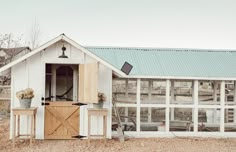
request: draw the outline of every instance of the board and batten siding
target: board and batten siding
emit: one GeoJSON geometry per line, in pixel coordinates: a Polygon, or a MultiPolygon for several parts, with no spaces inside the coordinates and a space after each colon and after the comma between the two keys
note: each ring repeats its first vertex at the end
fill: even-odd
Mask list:
{"type": "MultiPolygon", "coordinates": [[[[32,100],[32,107],[38,107],[38,110],[36,118],[36,139],[44,139],[44,106],[41,105],[41,97],[45,96],[45,63],[54,64],[82,64],[91,63],[96,61],[75,47],[65,42],[57,42],[46,49],[17,64],[11,68],[12,74],[12,85],[11,106],[13,108],[19,106],[19,102],[16,96],[16,92],[23,89],[29,87],[33,89],[35,96],[32,100]],[[61,47],[64,45],[66,48],[65,54],[69,57],[66,59],[57,58],[62,54],[61,47]]],[[[107,100],[104,105],[104,107],[109,109],[109,113],[107,125],[107,137],[111,139],[111,112],[112,104],[111,100],[112,92],[112,70],[103,65],[99,63],[98,80],[98,91],[103,93],[107,96],[107,100]]],[[[94,106],[90,104],[80,108],[80,135],[87,136],[88,131],[87,128],[87,108],[94,106]]],[[[101,117],[92,117],[91,126],[92,126],[91,131],[92,134],[101,134],[103,126],[102,119],[101,117]]],[[[30,119],[25,117],[21,121],[21,133],[30,133],[30,119]]],[[[13,117],[11,115],[10,132],[10,138],[12,138],[13,117]]]]}

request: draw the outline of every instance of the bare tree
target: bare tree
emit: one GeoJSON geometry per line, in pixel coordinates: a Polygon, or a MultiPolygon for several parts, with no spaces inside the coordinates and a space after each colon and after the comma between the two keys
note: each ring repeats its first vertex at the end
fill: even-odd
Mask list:
{"type": "Polygon", "coordinates": [[[15,36],[11,33],[7,34],[0,34],[0,48],[12,48],[19,47],[21,46],[21,42],[22,38],[23,35],[17,36],[15,36]]]}
{"type": "Polygon", "coordinates": [[[33,49],[39,46],[40,42],[41,33],[40,26],[36,19],[35,19],[32,25],[29,35],[30,42],[29,43],[30,47],[33,49]]]}
{"type": "Polygon", "coordinates": [[[21,39],[22,41],[22,35],[18,36],[15,36],[11,33],[7,34],[0,34],[0,50],[4,50],[5,51],[7,50],[6,54],[1,54],[0,58],[0,62],[1,66],[6,64],[11,61],[12,61],[12,60],[16,54],[17,52],[17,48],[22,46],[21,43],[22,45],[21,39]]]}
{"type": "MultiPolygon", "coordinates": [[[[1,54],[0,59],[0,66],[2,66],[12,61],[17,52],[17,48],[22,46],[22,41],[21,43],[22,37],[24,35],[16,36],[11,33],[7,33],[9,34],[0,34],[0,50],[3,50],[3,54],[1,54]]],[[[5,73],[1,73],[0,78],[0,85],[9,85],[10,83],[10,72],[8,71],[3,72],[5,73]]],[[[0,92],[1,94],[1,89],[0,92]]]]}

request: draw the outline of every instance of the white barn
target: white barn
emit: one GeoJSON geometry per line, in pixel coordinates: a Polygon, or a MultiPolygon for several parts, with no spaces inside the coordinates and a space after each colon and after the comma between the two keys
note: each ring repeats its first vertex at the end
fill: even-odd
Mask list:
{"type": "MultiPolygon", "coordinates": [[[[11,108],[18,107],[20,103],[16,97],[17,91],[27,88],[32,88],[35,93],[32,103],[32,107],[38,107],[38,112],[36,118],[36,139],[70,139],[73,134],[68,134],[57,132],[57,130],[48,130],[48,126],[58,122],[51,121],[53,116],[47,112],[47,106],[41,103],[48,103],[66,107],[76,102],[89,102],[88,105],[79,107],[79,114],[72,117],[78,122],[70,125],[79,130],[78,134],[87,136],[87,107],[93,107],[94,97],[81,99],[80,88],[87,89],[84,93],[88,95],[99,92],[103,92],[107,98],[104,107],[109,109],[109,114],[107,124],[107,138],[111,138],[116,132],[113,127],[116,123],[112,116],[112,102],[115,103],[120,114],[124,132],[126,135],[134,137],[157,137],[190,136],[213,137],[236,137],[236,91],[235,86],[236,76],[236,72],[235,68],[236,64],[236,52],[227,50],[160,49],[132,48],[83,47],[63,34],[29,53],[1,68],[0,72],[11,69],[12,78],[11,83],[11,108]],[[120,70],[122,66],[125,62],[129,62],[133,68],[128,76],[120,70]],[[66,48],[65,52],[66,58],[60,58],[63,46],[66,48]],[[226,83],[232,84],[231,89],[226,91],[225,86],[226,83]],[[203,83],[208,85],[211,87],[202,87],[203,83]]],[[[102,131],[102,119],[99,117],[92,117],[92,134],[100,134],[102,131]]],[[[21,128],[21,132],[28,133],[30,124],[29,119],[25,118],[21,123],[26,124],[21,128]]],[[[57,112],[63,114],[63,109],[57,112]]],[[[11,128],[13,123],[11,116],[11,128]]]]}

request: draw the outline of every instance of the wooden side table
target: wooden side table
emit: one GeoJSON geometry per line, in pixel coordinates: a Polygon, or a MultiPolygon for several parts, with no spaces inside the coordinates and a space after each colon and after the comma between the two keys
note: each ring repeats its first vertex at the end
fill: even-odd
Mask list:
{"type": "Polygon", "coordinates": [[[36,123],[35,119],[36,117],[37,109],[36,107],[33,107],[25,109],[23,108],[14,108],[12,109],[14,122],[13,125],[13,147],[15,147],[15,140],[18,139],[24,139],[26,138],[19,138],[22,137],[28,137],[27,139],[30,139],[30,148],[32,145],[32,139],[35,138],[35,129],[36,123]],[[26,115],[31,117],[31,133],[29,134],[20,134],[20,116],[22,115],[26,115]],[[17,124],[17,129],[16,126],[16,122],[17,124]]]}
{"type": "Polygon", "coordinates": [[[106,144],[107,128],[107,121],[108,109],[99,109],[89,108],[87,109],[88,111],[88,144],[90,144],[90,141],[91,137],[103,137],[105,144],[106,144]],[[103,134],[101,135],[91,135],[91,117],[92,115],[97,116],[103,116],[103,134]]]}

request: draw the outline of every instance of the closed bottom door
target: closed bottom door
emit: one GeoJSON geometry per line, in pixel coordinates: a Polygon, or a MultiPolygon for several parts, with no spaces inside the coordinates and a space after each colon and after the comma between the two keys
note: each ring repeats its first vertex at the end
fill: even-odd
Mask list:
{"type": "Polygon", "coordinates": [[[56,102],[47,102],[45,106],[45,122],[44,135],[45,139],[75,139],[71,136],[74,136],[79,135],[79,118],[80,120],[79,113],[79,106],[73,105],[71,104],[76,102],[58,102],[54,101],[56,102]]]}

